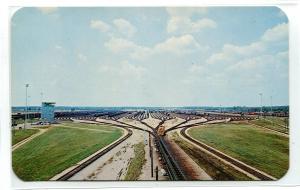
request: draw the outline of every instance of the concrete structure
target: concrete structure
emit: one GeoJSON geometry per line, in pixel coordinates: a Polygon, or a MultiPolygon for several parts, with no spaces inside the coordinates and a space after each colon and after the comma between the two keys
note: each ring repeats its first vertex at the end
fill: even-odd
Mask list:
{"type": "Polygon", "coordinates": [[[43,122],[47,122],[52,123],[54,122],[54,113],[55,103],[53,102],[42,102],[41,114],[41,118],[43,122]]]}

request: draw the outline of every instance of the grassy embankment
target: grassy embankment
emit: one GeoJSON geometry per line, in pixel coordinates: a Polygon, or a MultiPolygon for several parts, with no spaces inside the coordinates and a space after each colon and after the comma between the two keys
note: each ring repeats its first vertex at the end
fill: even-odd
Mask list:
{"type": "Polygon", "coordinates": [[[145,152],[144,148],[145,146],[143,142],[141,142],[139,143],[134,145],[134,157],[130,162],[125,178],[125,180],[137,180],[141,173],[142,168],[145,163],[145,152]]]}
{"type": "Polygon", "coordinates": [[[14,130],[13,128],[12,133],[12,145],[14,145],[19,142],[20,142],[25,139],[33,135],[39,131],[38,129],[30,129],[14,130]]]}
{"type": "Polygon", "coordinates": [[[214,157],[198,149],[197,149],[191,144],[182,139],[176,132],[172,133],[172,138],[199,166],[214,180],[220,181],[237,180],[251,180],[251,178],[250,178],[244,174],[235,170],[214,157]]]}
{"type": "Polygon", "coordinates": [[[289,120],[289,118],[287,117],[280,117],[270,116],[266,116],[266,118],[265,119],[274,121],[275,123],[281,125],[286,126],[288,124],[289,120]]]}
{"type": "Polygon", "coordinates": [[[284,133],[288,134],[289,130],[288,127],[286,127],[288,120],[287,118],[273,117],[265,117],[267,118],[262,118],[255,120],[248,121],[251,123],[274,130],[284,133]]]}
{"type": "MultiPolygon", "coordinates": [[[[46,132],[30,141],[14,151],[13,150],[12,158],[13,170],[20,179],[27,181],[37,181],[48,180],[55,175],[59,173],[102,148],[120,138],[122,134],[122,130],[103,125],[90,125],[94,128],[100,129],[98,131],[75,129],[56,126],[51,128],[46,132]]],[[[81,126],[86,127],[90,124],[79,124],[67,123],[62,126],[77,127],[81,126]]]]}
{"type": "Polygon", "coordinates": [[[214,124],[207,127],[203,127],[193,128],[188,131],[189,135],[196,139],[209,145],[229,155],[263,171],[277,178],[281,177],[285,174],[288,169],[289,165],[289,138],[275,134],[263,129],[253,127],[249,125],[245,124],[214,124]]]}

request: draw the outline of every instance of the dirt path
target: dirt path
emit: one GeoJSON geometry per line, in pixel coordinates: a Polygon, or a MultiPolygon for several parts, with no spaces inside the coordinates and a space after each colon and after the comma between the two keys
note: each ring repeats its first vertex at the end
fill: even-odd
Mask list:
{"type": "Polygon", "coordinates": [[[143,122],[144,122],[153,128],[156,128],[159,124],[161,121],[161,120],[153,118],[150,113],[148,118],[143,120],[143,122]]]}
{"type": "Polygon", "coordinates": [[[207,119],[203,118],[199,118],[201,119],[190,120],[186,123],[182,125],[180,125],[181,127],[194,124],[203,123],[207,121],[207,119]]]}
{"type": "MultiPolygon", "coordinates": [[[[145,149],[146,154],[145,155],[146,162],[143,167],[142,169],[142,173],[139,177],[139,180],[155,180],[155,172],[154,170],[153,172],[154,174],[152,178],[151,173],[151,164],[150,150],[149,143],[149,134],[146,132],[140,131],[143,137],[143,140],[145,143],[146,144],[145,149]]],[[[158,152],[155,151],[154,144],[154,139],[151,135],[151,144],[153,152],[153,169],[155,170],[156,166],[158,166],[159,170],[160,172],[161,170],[162,168],[162,166],[159,161],[159,156],[158,152]]],[[[135,120],[124,118],[122,118],[117,121],[119,121],[135,126],[139,128],[151,131],[151,129],[147,126],[140,122],[135,120]]],[[[151,117],[149,118],[148,118],[147,122],[152,124],[153,125],[158,125],[157,120],[157,119],[151,117]],[[152,118],[152,122],[151,120],[152,118]]],[[[167,179],[164,175],[163,177],[161,172],[159,174],[158,180],[165,180],[167,179]]]]}
{"type": "Polygon", "coordinates": [[[162,125],[166,128],[164,129],[168,129],[181,123],[185,121],[184,119],[177,117],[173,118],[175,119],[172,119],[165,121],[162,125]]]}
{"type": "Polygon", "coordinates": [[[44,129],[40,129],[39,127],[38,131],[39,129],[39,132],[35,134],[34,134],[31,136],[19,142],[12,146],[12,151],[13,151],[17,149],[28,142],[32,140],[38,136],[42,135],[44,133],[48,130],[48,128],[44,129]]]}
{"type": "Polygon", "coordinates": [[[88,120],[74,119],[70,119],[75,123],[81,123],[94,124],[99,124],[99,122],[95,121],[88,120]]]}
{"type": "Polygon", "coordinates": [[[139,121],[125,118],[120,118],[118,121],[131,125],[135,126],[141,129],[146,130],[152,131],[152,129],[139,121]]]}

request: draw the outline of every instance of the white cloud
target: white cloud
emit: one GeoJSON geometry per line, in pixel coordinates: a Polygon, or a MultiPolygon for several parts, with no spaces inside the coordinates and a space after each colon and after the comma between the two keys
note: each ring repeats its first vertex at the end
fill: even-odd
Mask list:
{"type": "Polygon", "coordinates": [[[91,20],[90,22],[90,26],[91,28],[100,30],[102,32],[108,32],[110,30],[110,26],[104,22],[100,20],[91,20]]]}
{"type": "Polygon", "coordinates": [[[117,19],[113,20],[113,23],[119,32],[124,35],[128,37],[132,37],[136,32],[137,31],[135,27],[128,21],[122,18],[117,19]]]}
{"type": "Polygon", "coordinates": [[[63,47],[59,45],[55,45],[55,49],[60,50],[64,49],[63,48],[63,47]]]}
{"type": "MultiPolygon", "coordinates": [[[[283,52],[279,52],[275,54],[266,54],[244,59],[242,59],[234,63],[230,66],[225,69],[227,73],[228,72],[235,76],[242,75],[249,77],[252,81],[254,76],[258,76],[258,73],[266,75],[276,72],[279,76],[282,73],[288,73],[287,68],[288,70],[288,53],[289,52],[285,51],[283,52]]],[[[263,75],[262,78],[260,79],[263,79],[263,75]]]]}
{"type": "Polygon", "coordinates": [[[286,23],[281,23],[265,31],[259,41],[251,43],[251,44],[243,46],[241,46],[230,44],[225,44],[220,52],[212,54],[206,61],[206,62],[210,64],[221,63],[227,63],[236,61],[240,59],[250,58],[254,56],[260,55],[264,53],[269,49],[273,47],[270,43],[275,44],[273,43],[283,44],[281,43],[287,44],[288,42],[288,27],[286,23]]]}
{"type": "Polygon", "coordinates": [[[195,33],[207,28],[216,28],[217,26],[216,22],[214,20],[207,18],[203,18],[195,20],[191,19],[193,15],[204,14],[207,12],[207,8],[167,8],[166,10],[170,17],[167,24],[167,32],[169,33],[173,33],[186,34],[195,33]]]}
{"type": "Polygon", "coordinates": [[[81,63],[87,63],[87,56],[80,53],[77,54],[78,62],[81,63]]]}
{"type": "Polygon", "coordinates": [[[59,9],[56,7],[37,7],[39,8],[36,8],[44,14],[50,14],[55,12],[59,9]]]}
{"type": "Polygon", "coordinates": [[[176,32],[180,33],[184,33],[186,34],[191,33],[195,33],[201,31],[202,29],[209,28],[216,28],[217,24],[213,20],[206,18],[200,19],[196,21],[193,22],[190,18],[186,17],[170,17],[172,18],[168,21],[167,28],[167,32],[170,33],[176,33],[176,32]]]}
{"type": "Polygon", "coordinates": [[[248,89],[259,90],[264,88],[272,84],[269,83],[274,83],[274,88],[280,88],[283,86],[276,86],[277,84],[281,84],[288,79],[288,66],[287,51],[277,53],[273,54],[258,54],[252,57],[238,59],[232,62],[224,64],[211,65],[199,64],[194,64],[188,68],[189,74],[181,79],[183,83],[190,86],[194,86],[194,84],[199,82],[202,84],[209,84],[210,88],[207,90],[219,89],[217,90],[224,89],[224,91],[231,91],[243,93],[245,92],[239,90],[243,89],[250,90],[248,89]]]}
{"type": "Polygon", "coordinates": [[[137,45],[133,42],[123,38],[118,38],[112,37],[111,39],[104,44],[104,46],[110,50],[115,53],[127,51],[140,48],[141,47],[137,45]]]}
{"type": "Polygon", "coordinates": [[[119,19],[114,19],[112,22],[112,24],[109,24],[103,21],[98,19],[96,20],[91,20],[90,22],[90,26],[91,28],[100,30],[102,32],[110,32],[110,36],[116,36],[131,37],[135,34],[137,30],[135,26],[134,26],[128,21],[122,18],[117,18],[119,19]]]}
{"type": "Polygon", "coordinates": [[[272,57],[274,56],[267,55],[266,56],[262,56],[254,57],[246,59],[243,59],[237,62],[226,68],[227,71],[230,71],[238,73],[239,72],[244,72],[257,69],[262,66],[269,64],[269,60],[274,58],[272,57]]]}
{"type": "Polygon", "coordinates": [[[203,47],[199,45],[192,35],[181,35],[183,36],[169,38],[162,42],[157,44],[152,47],[142,46],[135,43],[126,39],[120,38],[112,38],[107,42],[105,43],[105,47],[115,53],[128,53],[132,59],[143,59],[147,57],[149,57],[160,54],[168,53],[179,56],[195,52],[196,51],[202,51],[206,49],[206,47],[203,47]]]}
{"type": "Polygon", "coordinates": [[[113,37],[103,45],[111,51],[116,54],[124,54],[129,55],[130,58],[137,59],[142,59],[151,55],[152,55],[153,51],[151,48],[143,46],[138,45],[135,43],[129,40],[122,38],[117,38],[113,37]]]}
{"type": "Polygon", "coordinates": [[[119,79],[134,78],[140,79],[145,73],[147,69],[142,66],[131,63],[127,60],[125,60],[118,63],[102,64],[100,64],[100,66],[98,69],[99,72],[103,74],[107,74],[109,73],[114,74],[114,77],[118,77],[119,79]]]}
{"type": "Polygon", "coordinates": [[[276,82],[286,81],[288,77],[288,52],[286,44],[288,44],[288,37],[287,24],[283,23],[271,28],[265,31],[258,41],[241,46],[230,44],[225,44],[220,51],[211,55],[203,62],[191,65],[188,69],[189,74],[187,78],[183,78],[183,81],[187,84],[192,84],[192,81],[198,81],[200,76],[203,83],[208,82],[211,84],[217,84],[229,89],[233,87],[237,89],[241,88],[243,86],[250,86],[254,89],[258,89],[272,81],[277,80],[276,82]],[[237,79],[242,80],[242,83],[236,80],[237,79]],[[207,73],[211,73],[208,76],[207,73]]]}
{"type": "Polygon", "coordinates": [[[172,37],[163,42],[156,45],[155,44],[154,50],[155,52],[160,53],[160,52],[163,53],[168,52],[166,53],[185,54],[190,53],[200,48],[200,46],[197,42],[192,35],[184,35],[182,36],[176,37],[172,37]]]}
{"type": "Polygon", "coordinates": [[[267,30],[263,35],[261,39],[264,41],[269,42],[274,42],[278,41],[287,40],[288,36],[288,24],[286,23],[281,23],[272,28],[267,30]]]}
{"type": "Polygon", "coordinates": [[[141,78],[146,70],[144,67],[132,64],[133,63],[129,63],[126,59],[126,61],[122,61],[121,63],[121,67],[119,69],[120,74],[126,76],[132,76],[130,77],[134,76],[138,78],[141,78]]]}
{"type": "Polygon", "coordinates": [[[207,63],[212,64],[219,62],[228,62],[233,61],[242,57],[247,57],[255,55],[255,54],[263,52],[266,49],[264,44],[260,42],[255,42],[245,46],[240,46],[229,44],[225,44],[223,47],[221,52],[213,54],[207,59],[207,63]]]}
{"type": "Polygon", "coordinates": [[[276,55],[278,59],[286,61],[288,61],[289,57],[288,59],[289,53],[288,51],[284,51],[282,52],[277,53],[277,55],[276,55]]]}
{"type": "Polygon", "coordinates": [[[207,71],[206,67],[204,65],[198,64],[192,64],[192,66],[188,68],[188,71],[192,73],[203,74],[207,71]]]}

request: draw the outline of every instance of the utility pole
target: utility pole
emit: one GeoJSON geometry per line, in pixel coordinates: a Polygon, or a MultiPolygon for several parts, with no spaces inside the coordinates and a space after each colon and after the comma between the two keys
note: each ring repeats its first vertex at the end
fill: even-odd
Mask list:
{"type": "Polygon", "coordinates": [[[155,169],[156,177],[156,181],[158,181],[158,167],[157,165],[155,169]]]}
{"type": "Polygon", "coordinates": [[[263,93],[259,93],[260,99],[260,103],[261,105],[260,114],[262,118],[263,110],[262,103],[262,99],[263,93]]]}
{"type": "Polygon", "coordinates": [[[24,130],[26,128],[27,120],[28,114],[27,116],[28,112],[28,99],[27,101],[28,95],[28,90],[29,84],[25,84],[25,90],[26,88],[25,97],[26,95],[25,100],[26,98],[25,103],[26,106],[25,111],[25,117],[24,126],[24,130]]]}
{"type": "Polygon", "coordinates": [[[148,132],[149,134],[149,149],[150,157],[151,161],[150,159],[151,163],[151,177],[153,177],[154,176],[153,171],[153,153],[152,144],[150,143],[152,143],[151,139],[150,132],[148,132]]]}

